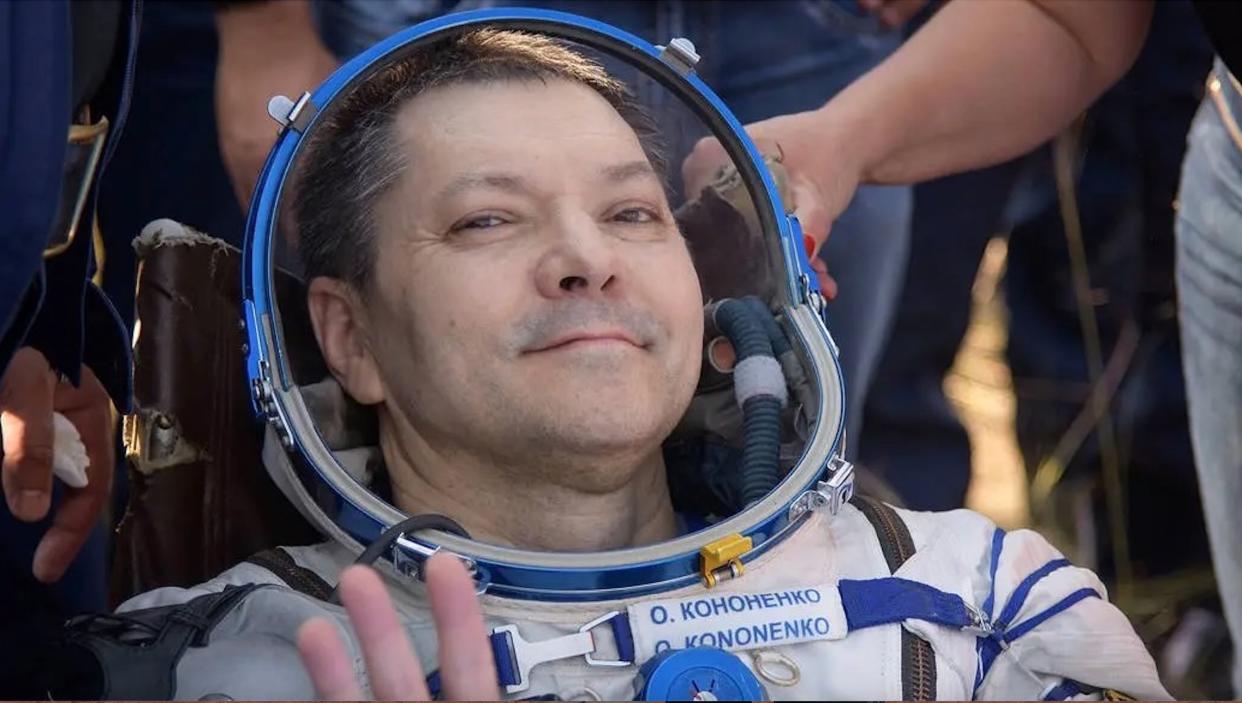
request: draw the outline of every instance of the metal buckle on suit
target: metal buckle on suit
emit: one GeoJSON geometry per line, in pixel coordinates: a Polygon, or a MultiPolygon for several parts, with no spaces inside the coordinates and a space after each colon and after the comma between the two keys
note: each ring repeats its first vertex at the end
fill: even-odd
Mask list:
{"type": "MultiPolygon", "coordinates": [[[[68,249],[74,242],[82,215],[95,178],[98,164],[110,125],[105,116],[93,124],[74,124],[69,127],[68,146],[65,156],[60,200],[56,219],[48,234],[48,241],[43,252],[43,259],[52,258],[68,249]]],[[[83,122],[89,122],[89,114],[85,113],[83,122]]]]}

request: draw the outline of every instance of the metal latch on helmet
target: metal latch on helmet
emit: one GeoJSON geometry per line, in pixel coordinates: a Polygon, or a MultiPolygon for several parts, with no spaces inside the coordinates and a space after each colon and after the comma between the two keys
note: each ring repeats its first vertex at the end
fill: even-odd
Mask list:
{"type": "Polygon", "coordinates": [[[316,114],[318,109],[311,100],[310,92],[304,92],[296,102],[283,95],[275,95],[268,101],[267,109],[268,115],[285,129],[291,128],[302,133],[316,114]]]}
{"type": "Polygon", "coordinates": [[[822,315],[827,307],[827,300],[822,293],[812,287],[810,276],[803,272],[799,277],[799,282],[800,294],[803,302],[810,306],[816,313],[822,315]]]}
{"type": "Polygon", "coordinates": [[[827,480],[817,482],[816,487],[801,494],[789,508],[788,518],[791,523],[813,510],[827,509],[830,515],[836,515],[842,506],[853,497],[855,476],[853,465],[838,455],[833,455],[829,460],[827,468],[830,474],[827,480]]]}
{"type": "MultiPolygon", "coordinates": [[[[623,659],[598,659],[592,656],[599,650],[593,631],[598,627],[611,622],[614,618],[627,616],[617,611],[611,611],[580,627],[576,633],[540,641],[530,641],[523,638],[516,625],[505,625],[492,630],[493,643],[499,637],[506,646],[515,683],[505,685],[505,692],[510,694],[524,691],[530,687],[530,672],[536,665],[581,656],[589,666],[604,667],[623,667],[632,665],[635,661],[623,659]]],[[[618,653],[622,649],[618,642],[618,653]]]]}
{"type": "Polygon", "coordinates": [[[739,577],[744,573],[744,567],[740,557],[753,548],[753,539],[734,533],[704,546],[700,551],[701,559],[701,573],[707,588],[711,588],[721,581],[739,577]]]}
{"type": "Polygon", "coordinates": [[[701,58],[691,40],[683,37],[677,37],[670,40],[667,46],[660,46],[660,59],[684,76],[694,72],[695,67],[701,58]]]}
{"type": "Polygon", "coordinates": [[[801,302],[809,307],[823,325],[821,329],[834,356],[840,357],[840,351],[828,327],[827,304],[827,299],[822,293],[811,286],[811,280],[809,274],[803,273],[798,276],[798,295],[801,302]]]}
{"type": "Polygon", "coordinates": [[[258,365],[259,371],[258,377],[253,379],[251,389],[255,405],[262,417],[274,430],[282,446],[287,450],[291,450],[294,445],[292,437],[276,403],[275,394],[271,380],[271,370],[266,360],[260,360],[258,365]]]}
{"type": "MultiPolygon", "coordinates": [[[[441,551],[441,547],[428,545],[403,534],[395,540],[392,550],[392,562],[397,571],[405,576],[425,581],[423,567],[430,557],[441,551]]],[[[490,584],[490,580],[473,559],[459,554],[453,553],[463,564],[474,581],[476,593],[480,595],[486,592],[490,584]]]]}

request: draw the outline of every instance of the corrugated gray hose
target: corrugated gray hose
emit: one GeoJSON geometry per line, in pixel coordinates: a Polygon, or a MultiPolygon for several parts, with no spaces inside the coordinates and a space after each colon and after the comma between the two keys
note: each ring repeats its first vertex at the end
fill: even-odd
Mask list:
{"type": "Polygon", "coordinates": [[[713,304],[711,318],[715,325],[732,344],[737,358],[733,371],[735,397],[743,414],[743,449],[741,469],[741,495],[743,507],[748,506],[766,496],[779,483],[780,419],[781,408],[788,402],[788,392],[781,366],[776,357],[773,344],[777,340],[787,348],[788,342],[763,303],[756,298],[744,299],[726,299],[713,304]]]}

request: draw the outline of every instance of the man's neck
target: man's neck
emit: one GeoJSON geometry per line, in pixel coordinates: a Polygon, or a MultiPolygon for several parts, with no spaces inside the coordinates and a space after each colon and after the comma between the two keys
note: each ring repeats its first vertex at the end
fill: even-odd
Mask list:
{"type": "Polygon", "coordinates": [[[403,442],[392,432],[382,432],[381,444],[392,486],[395,504],[407,514],[440,513],[459,521],[475,540],[530,549],[560,551],[598,551],[636,546],[673,538],[678,530],[667,487],[665,467],[659,446],[643,457],[609,467],[614,476],[629,476],[629,480],[607,490],[586,490],[574,486],[572,480],[552,480],[546,464],[533,468],[511,463],[505,466],[458,451],[449,455],[404,432],[403,442]]]}

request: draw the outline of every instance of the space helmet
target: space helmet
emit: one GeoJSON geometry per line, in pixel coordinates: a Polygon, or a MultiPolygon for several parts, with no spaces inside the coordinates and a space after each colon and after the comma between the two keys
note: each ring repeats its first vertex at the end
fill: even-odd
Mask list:
{"type": "Polygon", "coordinates": [[[658,46],[604,23],[564,13],[523,9],[490,9],[448,15],[404,29],[347,62],[313,92],[272,98],[267,110],[281,130],[260,177],[248,216],[243,277],[248,372],[255,413],[265,425],[264,463],[276,484],[316,529],[369,560],[386,559],[404,576],[419,579],[423,562],[439,549],[451,552],[467,563],[480,592],[518,599],[585,601],[632,597],[736,577],[752,561],[796,530],[813,510],[837,511],[853,494],[853,469],[845,460],[843,381],[820,290],[799,224],[782,199],[786,181],[779,154],[761,154],[728,108],[694,72],[699,57],[691,38],[675,37],[658,46]],[[692,191],[673,174],[664,180],[669,202],[689,246],[704,295],[705,334],[701,377],[688,411],[664,446],[675,509],[695,518],[681,535],[653,544],[598,552],[557,552],[495,544],[470,537],[451,516],[407,515],[392,503],[379,450],[374,410],[351,399],[329,372],[315,339],[307,308],[307,270],[300,233],[307,206],[296,207],[302,175],[321,129],[340,128],[337,111],[379,76],[410,57],[481,29],[541,35],[597,63],[625,85],[659,132],[670,164],[680,164],[703,137],[718,140],[726,159],[712,181],[692,191]],[[736,363],[722,364],[715,351],[727,339],[736,363]]]}

